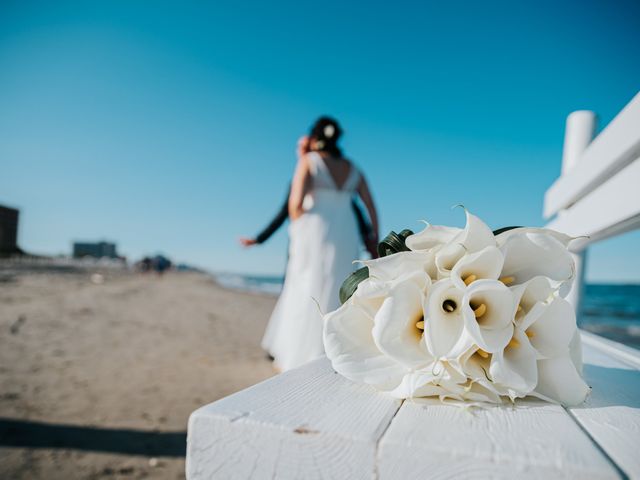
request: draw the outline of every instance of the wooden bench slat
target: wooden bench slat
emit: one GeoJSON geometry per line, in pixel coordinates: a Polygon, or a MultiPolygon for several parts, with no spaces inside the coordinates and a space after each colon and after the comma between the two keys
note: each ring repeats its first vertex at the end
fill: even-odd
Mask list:
{"type": "Polygon", "coordinates": [[[468,410],[444,405],[423,405],[408,401],[404,403],[381,441],[379,455],[380,478],[545,478],[619,478],[616,471],[588,437],[562,407],[534,400],[520,401],[517,407],[501,407],[468,410]]]}
{"type": "Polygon", "coordinates": [[[597,348],[598,337],[585,334],[585,376],[594,389],[586,405],[566,410],[559,406],[533,400],[521,402],[517,408],[508,407],[466,410],[456,407],[418,401],[399,402],[366,386],[352,383],[334,372],[326,358],[278,376],[199,409],[192,414],[189,423],[187,474],[190,480],[205,478],[326,478],[381,479],[466,476],[470,477],[551,478],[619,478],[622,471],[632,478],[640,478],[640,463],[636,451],[640,433],[640,371],[633,368],[638,352],[606,341],[597,348]]]}
{"type": "Polygon", "coordinates": [[[190,480],[216,478],[232,479],[236,478],[371,479],[375,468],[375,457],[377,442],[400,406],[401,402],[364,385],[352,383],[334,372],[326,357],[299,368],[285,373],[192,412],[189,422],[187,465],[187,476],[190,480]]]}
{"type": "Polygon", "coordinates": [[[636,351],[621,345],[616,354],[615,343],[592,335],[584,335],[583,356],[585,362],[584,373],[587,382],[593,389],[584,406],[576,407],[569,409],[575,418],[616,464],[631,478],[640,478],[640,455],[638,450],[640,443],[640,372],[633,364],[640,357],[636,351]]]}
{"type": "Polygon", "coordinates": [[[592,142],[582,156],[580,160],[570,172],[558,178],[545,194],[544,209],[544,215],[547,219],[561,210],[569,207],[591,192],[599,185],[605,184],[610,178],[636,158],[640,152],[640,131],[638,127],[640,123],[640,94],[636,94],[634,98],[625,106],[609,124],[592,142]]]}
{"type": "Polygon", "coordinates": [[[640,157],[636,159],[606,182],[600,185],[548,224],[546,227],[575,237],[590,236],[581,240],[579,248],[583,248],[586,244],[591,243],[638,228],[640,224],[640,192],[637,187],[640,182],[640,157]]]}

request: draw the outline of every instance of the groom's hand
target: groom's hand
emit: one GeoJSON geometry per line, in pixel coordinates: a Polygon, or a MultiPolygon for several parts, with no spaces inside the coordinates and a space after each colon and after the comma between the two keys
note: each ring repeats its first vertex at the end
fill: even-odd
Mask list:
{"type": "Polygon", "coordinates": [[[251,238],[244,237],[240,237],[238,240],[240,244],[244,247],[250,247],[257,244],[257,242],[255,239],[251,238]]]}

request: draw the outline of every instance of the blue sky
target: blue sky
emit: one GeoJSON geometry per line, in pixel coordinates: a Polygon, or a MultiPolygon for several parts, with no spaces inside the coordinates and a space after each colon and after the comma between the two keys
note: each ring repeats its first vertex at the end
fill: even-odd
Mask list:
{"type": "MultiPolygon", "coordinates": [[[[389,229],[418,228],[417,220],[460,225],[464,215],[450,206],[462,203],[494,227],[512,224],[542,225],[542,195],[559,174],[565,117],[571,110],[596,110],[604,127],[640,88],[640,8],[637,2],[404,2],[172,2],[4,2],[0,3],[0,203],[21,208],[20,245],[34,253],[69,253],[72,240],[111,239],[132,259],[155,252],[211,269],[258,273],[281,273],[287,242],[285,228],[265,246],[246,252],[235,244],[239,234],[255,234],[278,208],[295,163],[294,144],[319,114],[332,114],[343,122],[345,151],[367,175],[379,207],[384,235],[389,229]]],[[[593,246],[588,274],[591,280],[640,281],[639,232],[593,246]]]]}

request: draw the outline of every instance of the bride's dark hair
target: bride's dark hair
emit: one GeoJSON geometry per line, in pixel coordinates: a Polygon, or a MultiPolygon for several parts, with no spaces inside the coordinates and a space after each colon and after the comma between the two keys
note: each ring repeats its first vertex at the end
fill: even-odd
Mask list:
{"type": "Polygon", "coordinates": [[[342,150],[336,145],[343,132],[336,120],[327,116],[322,116],[316,120],[309,133],[310,137],[316,140],[316,146],[315,150],[325,152],[334,157],[341,158],[342,156],[342,150]]]}

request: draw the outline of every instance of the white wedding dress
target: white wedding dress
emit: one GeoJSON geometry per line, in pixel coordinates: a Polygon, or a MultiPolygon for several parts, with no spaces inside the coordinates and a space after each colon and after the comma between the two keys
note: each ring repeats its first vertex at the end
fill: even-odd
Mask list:
{"type": "Polygon", "coordinates": [[[323,323],[322,315],[339,307],[339,290],[343,280],[354,271],[353,261],[359,259],[359,236],[357,224],[351,202],[360,180],[360,174],[353,164],[346,180],[342,186],[337,185],[323,159],[317,152],[308,153],[310,165],[311,187],[303,202],[304,214],[289,225],[289,257],[283,289],[270,320],[261,345],[274,357],[274,365],[282,371],[297,367],[323,354],[324,350],[322,337],[323,323]]]}

